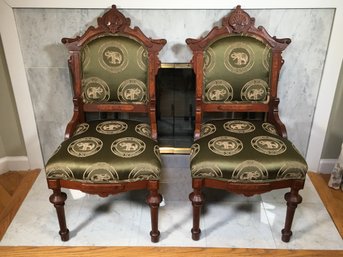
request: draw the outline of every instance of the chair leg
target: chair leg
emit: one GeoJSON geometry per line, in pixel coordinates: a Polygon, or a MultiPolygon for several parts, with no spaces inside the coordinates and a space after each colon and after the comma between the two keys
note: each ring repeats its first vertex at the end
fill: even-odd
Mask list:
{"type": "Polygon", "coordinates": [[[300,189],[298,188],[291,188],[291,192],[286,193],[284,197],[287,202],[287,210],[284,229],[282,229],[282,238],[281,238],[283,242],[289,242],[292,235],[292,233],[291,228],[295,212],[297,205],[301,203],[302,202],[302,198],[298,193],[300,189]]]}
{"type": "Polygon", "coordinates": [[[58,188],[59,189],[53,189],[53,193],[50,197],[49,199],[56,209],[59,223],[60,229],[59,233],[62,241],[68,241],[69,239],[69,231],[66,225],[65,213],[64,208],[65,200],[67,199],[67,195],[58,188]]]}
{"type": "Polygon", "coordinates": [[[158,229],[158,210],[159,206],[162,201],[162,197],[158,192],[157,188],[155,186],[153,189],[149,189],[149,194],[146,199],[147,205],[148,203],[150,207],[151,217],[151,225],[152,229],[150,233],[151,239],[152,242],[157,243],[159,240],[160,233],[158,229]]]}
{"type": "Polygon", "coordinates": [[[193,227],[191,230],[192,235],[192,239],[196,241],[200,239],[201,230],[200,229],[200,219],[201,209],[204,202],[204,196],[201,191],[201,184],[199,183],[194,183],[194,179],[193,182],[193,191],[189,196],[190,201],[192,202],[193,210],[193,227]]]}

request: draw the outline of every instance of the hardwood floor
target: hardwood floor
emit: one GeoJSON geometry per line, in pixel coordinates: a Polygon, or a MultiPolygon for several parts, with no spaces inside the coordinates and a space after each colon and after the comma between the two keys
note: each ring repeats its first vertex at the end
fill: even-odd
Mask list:
{"type": "Polygon", "coordinates": [[[343,240],[343,191],[339,190],[333,189],[327,186],[330,178],[330,174],[321,174],[310,172],[308,174],[318,193],[327,210],[335,224],[343,240]]]}
{"type": "Polygon", "coordinates": [[[0,249],[2,257],[22,257],[26,256],[35,257],[49,257],[53,256],[66,257],[103,257],[107,256],[124,257],[137,257],[141,256],[156,257],[164,256],[173,257],[217,257],[221,256],[240,257],[249,257],[253,256],[260,257],[324,257],[333,256],[338,257],[343,255],[342,251],[312,250],[283,250],[261,249],[247,249],[235,248],[231,249],[227,248],[215,248],[165,247],[2,247],[0,249]]]}
{"type": "Polygon", "coordinates": [[[7,229],[24,199],[31,188],[39,173],[39,170],[34,170],[32,171],[18,171],[8,172],[4,174],[0,175],[0,241],[5,233],[7,229]]]}
{"type": "MultiPolygon", "coordinates": [[[[155,257],[159,256],[182,257],[198,256],[196,257],[220,256],[245,257],[251,256],[266,257],[322,257],[333,256],[338,257],[343,256],[343,251],[331,250],[285,250],[263,249],[235,248],[231,249],[227,248],[171,247],[35,247],[26,246],[22,247],[0,247],[0,257],[6,257],[27,256],[34,257],[38,256],[40,257],[57,256],[64,257],[68,256],[83,257],[126,256],[124,257],[148,256],[155,257]]],[[[2,221],[4,211],[8,209],[4,204],[15,196],[17,203],[11,208],[10,215],[13,218],[16,212],[15,207],[18,209],[34,181],[39,173],[39,171],[29,171],[31,172],[5,174],[0,176],[0,214],[1,216],[0,231],[6,231],[10,218],[6,219],[7,223],[2,221]],[[4,181],[3,176],[7,177],[4,181]]],[[[321,174],[311,172],[309,175],[313,183],[341,234],[342,236],[343,212],[343,192],[331,189],[327,187],[327,183],[328,177],[321,174]]]]}

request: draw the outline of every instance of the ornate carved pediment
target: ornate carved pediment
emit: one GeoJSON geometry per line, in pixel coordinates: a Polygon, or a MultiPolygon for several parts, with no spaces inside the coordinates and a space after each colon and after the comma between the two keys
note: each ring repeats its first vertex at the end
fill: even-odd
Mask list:
{"type": "Polygon", "coordinates": [[[80,41],[83,43],[83,39],[90,37],[94,34],[101,33],[109,32],[110,33],[123,32],[125,29],[130,27],[131,21],[130,19],[125,17],[121,12],[119,12],[115,5],[112,5],[112,8],[108,11],[101,17],[97,18],[98,27],[96,28],[92,26],[90,26],[84,34],[83,36],[78,36],[74,38],[64,38],[62,39],[62,43],[67,44],[80,41]]]}
{"type": "Polygon", "coordinates": [[[115,5],[112,5],[112,8],[101,17],[100,16],[97,20],[99,27],[101,27],[105,30],[107,30],[112,33],[115,33],[119,31],[123,31],[124,27],[129,27],[131,23],[130,19],[125,17],[122,13],[118,11],[115,5]]]}
{"type": "Polygon", "coordinates": [[[80,51],[83,45],[97,36],[107,34],[107,33],[112,34],[121,33],[135,38],[142,42],[147,48],[154,52],[159,52],[162,48],[165,43],[166,45],[166,40],[162,39],[152,39],[145,36],[141,30],[138,27],[130,28],[131,22],[130,18],[125,17],[116,7],[114,4],[111,9],[106,12],[103,16],[97,19],[98,27],[90,26],[82,36],[77,36],[74,38],[63,38],[62,41],[70,51],[80,51]]]}
{"type": "Polygon", "coordinates": [[[255,18],[251,18],[249,14],[242,10],[240,5],[238,5],[230,14],[230,15],[224,18],[223,17],[222,25],[228,29],[230,31],[232,31],[236,33],[242,33],[248,31],[251,26],[254,26],[255,22],[255,18]]]}
{"type": "Polygon", "coordinates": [[[273,49],[278,50],[284,50],[291,41],[290,39],[286,38],[279,39],[275,37],[271,37],[265,29],[261,26],[255,27],[255,18],[251,17],[248,13],[241,9],[241,5],[239,5],[229,13],[229,15],[223,18],[221,27],[215,27],[205,36],[199,39],[195,39],[187,38],[186,41],[190,48],[194,51],[203,51],[208,45],[210,43],[217,38],[219,38],[233,34],[243,34],[247,36],[257,37],[270,45],[273,49]]]}

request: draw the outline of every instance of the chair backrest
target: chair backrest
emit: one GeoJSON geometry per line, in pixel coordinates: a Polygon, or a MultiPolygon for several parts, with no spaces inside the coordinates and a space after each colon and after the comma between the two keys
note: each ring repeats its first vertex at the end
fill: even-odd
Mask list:
{"type": "MultiPolygon", "coordinates": [[[[200,129],[203,118],[203,113],[208,112],[254,112],[267,113],[266,118],[270,121],[278,122],[277,107],[279,102],[277,96],[277,87],[279,74],[283,61],[281,54],[291,41],[289,38],[282,39],[278,39],[269,35],[263,27],[254,27],[255,20],[238,6],[228,16],[223,18],[221,27],[214,27],[205,37],[198,39],[187,39],[186,41],[193,52],[192,64],[196,77],[196,114],[195,137],[199,137],[200,129]]],[[[276,126],[280,134],[286,136],[286,131],[282,123],[276,126]]]]}
{"type": "Polygon", "coordinates": [[[138,27],[130,28],[130,19],[125,17],[113,4],[111,9],[102,16],[97,19],[98,27],[90,26],[83,35],[75,38],[63,38],[62,41],[66,46],[70,53],[69,65],[72,75],[74,94],[74,116],[77,115],[81,122],[84,122],[84,117],[86,112],[128,112],[147,113],[149,118],[153,137],[157,136],[155,108],[155,77],[160,66],[160,62],[158,58],[158,54],[167,41],[163,39],[154,40],[145,36],[138,27]]]}

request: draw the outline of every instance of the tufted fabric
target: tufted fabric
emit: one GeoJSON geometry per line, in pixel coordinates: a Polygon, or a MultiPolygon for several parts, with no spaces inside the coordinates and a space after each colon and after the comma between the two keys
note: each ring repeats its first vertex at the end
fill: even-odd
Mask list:
{"type": "Polygon", "coordinates": [[[118,36],[106,36],[98,38],[88,43],[84,48],[82,52],[82,95],[84,102],[89,103],[119,102],[122,103],[145,103],[148,99],[147,76],[148,55],[147,50],[139,43],[130,37],[118,36]]]}
{"type": "Polygon", "coordinates": [[[271,57],[271,51],[270,47],[257,38],[239,35],[225,37],[217,40],[208,47],[204,53],[204,78],[203,97],[205,102],[213,102],[220,103],[237,101],[244,102],[267,102],[269,93],[269,80],[271,57]]]}
{"type": "Polygon", "coordinates": [[[191,159],[191,170],[193,178],[209,178],[234,182],[249,183],[291,179],[304,179],[307,171],[307,165],[304,159],[290,141],[278,135],[273,125],[269,123],[258,121],[220,120],[215,120],[203,124],[201,130],[201,137],[192,144],[191,159]]]}
{"type": "Polygon", "coordinates": [[[160,175],[161,163],[158,144],[151,137],[150,125],[136,121],[120,120],[110,120],[108,121],[94,121],[80,124],[72,137],[61,144],[47,163],[46,168],[47,179],[60,179],[77,181],[81,181],[89,183],[111,183],[127,181],[148,180],[158,180],[160,175]]]}

